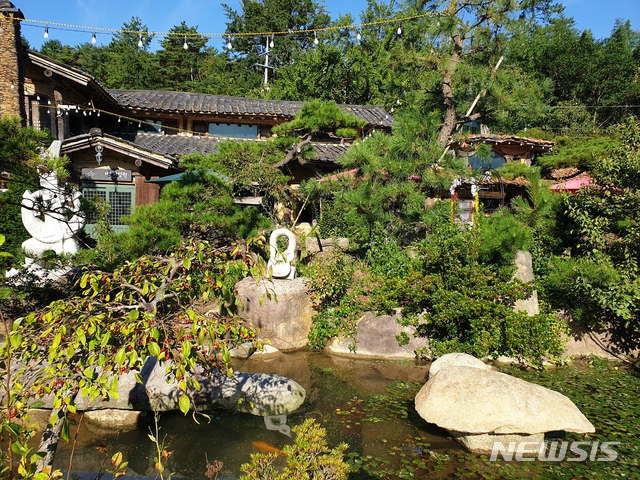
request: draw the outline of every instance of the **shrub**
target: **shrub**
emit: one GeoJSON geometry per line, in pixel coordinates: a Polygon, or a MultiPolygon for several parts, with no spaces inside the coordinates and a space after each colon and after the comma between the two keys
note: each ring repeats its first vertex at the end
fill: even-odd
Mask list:
{"type": "Polygon", "coordinates": [[[285,446],[282,453],[285,457],[286,464],[280,471],[273,465],[278,457],[278,453],[260,454],[252,454],[250,462],[242,465],[241,469],[246,475],[241,476],[239,480],[262,480],[266,479],[279,480],[302,479],[321,479],[342,480],[347,478],[350,468],[343,458],[343,454],[349,446],[344,443],[330,449],[326,441],[327,432],[313,419],[307,419],[301,424],[292,428],[295,438],[293,444],[285,446]]]}

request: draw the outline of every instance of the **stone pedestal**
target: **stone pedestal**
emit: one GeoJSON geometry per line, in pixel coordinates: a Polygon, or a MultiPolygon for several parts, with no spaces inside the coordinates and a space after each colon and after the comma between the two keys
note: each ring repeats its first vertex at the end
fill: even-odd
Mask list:
{"type": "Polygon", "coordinates": [[[257,285],[255,279],[248,277],[237,283],[235,287],[236,294],[244,307],[240,313],[241,317],[260,329],[260,337],[269,340],[273,346],[282,351],[291,351],[303,348],[308,345],[308,336],[315,313],[303,278],[262,280],[257,285]]]}

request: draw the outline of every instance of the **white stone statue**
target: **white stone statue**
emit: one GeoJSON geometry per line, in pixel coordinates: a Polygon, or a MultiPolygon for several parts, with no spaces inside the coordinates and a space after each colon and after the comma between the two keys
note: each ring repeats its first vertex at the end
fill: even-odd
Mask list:
{"type": "Polygon", "coordinates": [[[25,266],[30,265],[37,257],[50,250],[58,254],[76,254],[80,247],[74,236],[84,225],[84,218],[79,214],[81,193],[75,189],[69,194],[60,186],[55,172],[41,174],[40,181],[40,189],[32,193],[30,190],[24,191],[21,210],[23,224],[28,232],[33,237],[23,242],[22,246],[25,253],[25,266]]]}
{"type": "Polygon", "coordinates": [[[267,270],[270,271],[273,278],[284,279],[294,279],[296,274],[296,268],[290,264],[294,260],[297,242],[294,234],[289,229],[281,228],[273,231],[270,237],[269,245],[270,251],[270,257],[267,266],[267,270]],[[283,236],[288,239],[288,245],[284,252],[279,252],[277,243],[279,238],[283,236]]]}

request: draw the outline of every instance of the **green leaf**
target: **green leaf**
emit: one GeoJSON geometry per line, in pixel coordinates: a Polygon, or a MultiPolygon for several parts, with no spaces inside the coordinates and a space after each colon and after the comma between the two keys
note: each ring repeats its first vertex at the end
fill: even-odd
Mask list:
{"type": "Polygon", "coordinates": [[[190,400],[188,396],[186,395],[182,395],[179,400],[179,407],[181,412],[186,415],[188,412],[190,408],[190,400]]]}
{"type": "Polygon", "coordinates": [[[157,357],[160,355],[161,351],[160,346],[155,342],[149,342],[148,347],[149,353],[153,356],[157,357]]]}
{"type": "Polygon", "coordinates": [[[63,423],[61,433],[61,438],[67,442],[69,442],[70,438],[70,423],[66,417],[63,421],[63,423]]]}
{"type": "Polygon", "coordinates": [[[11,340],[10,340],[12,348],[17,349],[22,343],[22,337],[20,333],[16,333],[12,335],[11,336],[11,340]]]}
{"type": "Polygon", "coordinates": [[[124,347],[121,347],[116,354],[115,359],[114,359],[117,365],[118,364],[122,365],[125,359],[126,352],[125,351],[124,347]]]}

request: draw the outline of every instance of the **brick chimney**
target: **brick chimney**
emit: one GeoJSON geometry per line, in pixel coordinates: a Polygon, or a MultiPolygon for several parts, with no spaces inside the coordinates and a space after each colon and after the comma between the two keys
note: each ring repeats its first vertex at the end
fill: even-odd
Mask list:
{"type": "Polygon", "coordinates": [[[24,18],[21,11],[14,6],[9,0],[0,0],[0,64],[3,68],[0,68],[0,116],[17,116],[25,120],[25,109],[23,99],[23,91],[24,79],[20,21],[24,18]]]}

